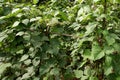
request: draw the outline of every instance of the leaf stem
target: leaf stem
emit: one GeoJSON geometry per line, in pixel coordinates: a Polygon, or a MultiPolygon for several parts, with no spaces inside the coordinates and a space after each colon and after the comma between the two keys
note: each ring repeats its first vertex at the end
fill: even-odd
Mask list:
{"type": "MultiPolygon", "coordinates": [[[[102,13],[106,14],[107,10],[107,0],[104,0],[104,12],[102,13]]],[[[103,18],[103,29],[105,29],[107,25],[106,24],[106,18],[103,18]]]]}

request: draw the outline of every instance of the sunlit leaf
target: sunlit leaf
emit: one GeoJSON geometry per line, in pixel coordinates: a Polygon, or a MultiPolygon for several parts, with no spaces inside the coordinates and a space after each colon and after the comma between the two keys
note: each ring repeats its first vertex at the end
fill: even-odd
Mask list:
{"type": "Polygon", "coordinates": [[[11,26],[14,27],[18,26],[20,22],[18,21],[14,22],[15,23],[11,26]]]}
{"type": "Polygon", "coordinates": [[[20,61],[24,61],[24,60],[28,59],[29,55],[25,55],[27,54],[23,55],[20,60],[20,61]]]}

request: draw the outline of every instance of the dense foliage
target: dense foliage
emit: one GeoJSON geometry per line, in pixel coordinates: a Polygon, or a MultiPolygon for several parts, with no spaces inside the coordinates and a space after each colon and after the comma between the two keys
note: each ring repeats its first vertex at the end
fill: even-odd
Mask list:
{"type": "Polygon", "coordinates": [[[120,0],[62,0],[39,0],[23,0],[1,0],[0,7],[0,80],[120,80],[120,0]]]}

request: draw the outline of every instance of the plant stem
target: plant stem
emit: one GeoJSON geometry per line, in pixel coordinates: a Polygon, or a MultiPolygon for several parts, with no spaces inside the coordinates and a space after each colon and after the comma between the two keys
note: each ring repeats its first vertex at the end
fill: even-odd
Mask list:
{"type": "MultiPolygon", "coordinates": [[[[104,12],[103,12],[106,16],[107,8],[107,0],[104,0],[104,12]]],[[[106,24],[106,18],[103,18],[103,29],[105,29],[107,25],[106,24]]]]}

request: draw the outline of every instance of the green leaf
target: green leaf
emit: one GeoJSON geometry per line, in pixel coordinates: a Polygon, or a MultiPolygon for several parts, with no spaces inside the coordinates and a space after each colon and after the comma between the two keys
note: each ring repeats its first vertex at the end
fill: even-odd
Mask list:
{"type": "Polygon", "coordinates": [[[91,70],[90,66],[86,66],[84,72],[84,73],[86,76],[90,76],[91,74],[91,70]]]}
{"type": "Polygon", "coordinates": [[[23,54],[24,50],[22,49],[20,50],[19,50],[15,53],[19,54],[23,54]]]}
{"type": "Polygon", "coordinates": [[[23,16],[25,14],[19,13],[15,16],[19,18],[23,16]]]}
{"type": "Polygon", "coordinates": [[[25,19],[21,21],[23,22],[22,23],[26,25],[28,25],[29,21],[29,19],[25,19]]]}
{"type": "Polygon", "coordinates": [[[34,22],[42,19],[40,18],[42,17],[35,17],[37,18],[32,18],[31,17],[30,22],[34,22]]]}
{"type": "Polygon", "coordinates": [[[57,18],[53,18],[46,24],[49,26],[54,26],[59,23],[59,22],[57,18]]]}
{"type": "Polygon", "coordinates": [[[113,45],[115,43],[115,39],[114,38],[110,36],[106,36],[105,38],[108,44],[109,45],[113,45]]]}
{"type": "Polygon", "coordinates": [[[18,26],[20,22],[19,21],[15,21],[13,25],[11,26],[14,27],[18,26]]]}
{"type": "Polygon", "coordinates": [[[95,56],[95,60],[97,60],[103,58],[105,55],[104,51],[102,51],[95,56]]]}
{"type": "Polygon", "coordinates": [[[29,59],[28,59],[24,61],[24,64],[29,65],[31,64],[31,60],[29,59]]]}
{"type": "Polygon", "coordinates": [[[112,57],[110,56],[106,56],[105,58],[104,69],[105,73],[104,74],[108,76],[108,75],[112,73],[113,68],[112,67],[112,57]]]}
{"type": "Polygon", "coordinates": [[[116,51],[120,52],[120,43],[114,43],[113,46],[115,51],[116,51]]]}
{"type": "Polygon", "coordinates": [[[29,73],[25,73],[22,77],[22,80],[25,79],[26,79],[30,78],[30,74],[29,73]]]}
{"type": "Polygon", "coordinates": [[[21,36],[25,34],[23,33],[25,32],[21,31],[17,33],[16,36],[21,36]]]}
{"type": "Polygon", "coordinates": [[[94,42],[92,46],[92,50],[91,57],[92,60],[97,60],[102,58],[103,56],[104,58],[105,52],[104,54],[104,49],[103,51],[97,42],[94,42]]]}
{"type": "Polygon", "coordinates": [[[91,53],[90,49],[85,49],[84,53],[83,54],[83,58],[86,59],[91,59],[91,53]]]}
{"type": "Polygon", "coordinates": [[[30,34],[31,33],[25,32],[23,38],[27,41],[29,41],[31,37],[30,34]]]}
{"type": "Polygon", "coordinates": [[[108,0],[112,3],[115,4],[116,3],[120,3],[120,0],[108,0]]]}
{"type": "Polygon", "coordinates": [[[80,3],[80,4],[85,0],[75,0],[75,1],[80,3]]]}
{"type": "Polygon", "coordinates": [[[94,3],[95,1],[95,3],[101,0],[93,0],[94,3]]]}
{"type": "Polygon", "coordinates": [[[26,54],[22,56],[20,60],[20,62],[25,60],[28,59],[29,55],[26,54]]]}
{"type": "Polygon", "coordinates": [[[13,64],[9,63],[4,63],[0,64],[0,75],[4,73],[3,72],[7,69],[6,68],[11,66],[13,64]]]}
{"type": "Polygon", "coordinates": [[[21,9],[17,8],[15,9],[13,9],[12,12],[13,13],[17,12],[21,9]]]}
{"type": "Polygon", "coordinates": [[[111,35],[109,35],[115,39],[120,40],[120,39],[117,34],[111,33],[111,35]]]}
{"type": "Polygon", "coordinates": [[[105,67],[110,66],[111,66],[112,62],[112,57],[110,56],[106,56],[105,59],[105,67]]]}
{"type": "Polygon", "coordinates": [[[91,76],[89,80],[98,80],[98,78],[93,76],[91,76]]]}
{"type": "Polygon", "coordinates": [[[73,30],[77,30],[76,31],[81,27],[80,24],[75,22],[75,24],[74,22],[71,26],[70,24],[70,27],[75,29],[73,30]]]}
{"type": "Polygon", "coordinates": [[[2,36],[4,35],[0,33],[0,42],[1,42],[9,36],[5,34],[6,35],[2,36]]]}
{"type": "Polygon", "coordinates": [[[60,69],[58,68],[53,68],[50,72],[51,75],[59,75],[60,73],[60,69]]]}
{"type": "Polygon", "coordinates": [[[61,18],[62,19],[66,21],[68,20],[68,16],[65,14],[67,13],[61,12],[59,14],[61,18]]]}
{"type": "Polygon", "coordinates": [[[81,70],[74,70],[75,77],[77,78],[81,78],[83,75],[83,71],[81,70]]]}
{"type": "Polygon", "coordinates": [[[104,48],[104,52],[109,55],[110,54],[111,54],[115,51],[113,47],[109,46],[105,46],[104,48]]]}
{"type": "Polygon", "coordinates": [[[20,50],[19,50],[15,53],[19,54],[23,54],[24,50],[22,49],[20,50]]]}
{"type": "Polygon", "coordinates": [[[38,58],[34,58],[32,62],[34,66],[38,66],[40,62],[39,58],[37,59],[38,58]]]}
{"type": "Polygon", "coordinates": [[[87,80],[88,78],[88,76],[82,76],[81,80],[87,80]]]}
{"type": "Polygon", "coordinates": [[[27,71],[28,72],[23,75],[22,76],[22,80],[24,79],[28,79],[32,76],[35,75],[34,69],[33,65],[32,67],[27,67],[26,69],[27,71]]]}
{"type": "Polygon", "coordinates": [[[40,0],[33,0],[33,4],[37,4],[39,1],[40,0]]]}
{"type": "Polygon", "coordinates": [[[40,70],[40,76],[45,74],[46,72],[47,74],[50,69],[50,67],[48,66],[42,65],[44,66],[41,66],[39,70],[40,70]]]}
{"type": "Polygon", "coordinates": [[[27,73],[31,74],[31,77],[34,72],[35,74],[34,70],[35,70],[33,66],[28,67],[26,68],[27,72],[27,73]]]}
{"type": "Polygon", "coordinates": [[[106,67],[105,69],[105,73],[103,73],[107,76],[112,73],[113,68],[112,67],[111,65],[110,67],[106,67]]]}
{"type": "Polygon", "coordinates": [[[83,8],[80,8],[77,14],[79,16],[81,16],[83,14],[84,10],[83,8]]]}
{"type": "Polygon", "coordinates": [[[42,79],[44,80],[48,80],[48,78],[50,77],[46,76],[42,79]]]}
{"type": "Polygon", "coordinates": [[[1,16],[0,19],[1,20],[5,19],[6,16],[1,16]]]}
{"type": "Polygon", "coordinates": [[[39,80],[39,77],[36,77],[32,80],[39,80]]]}
{"type": "Polygon", "coordinates": [[[89,23],[87,27],[86,28],[87,31],[86,31],[84,36],[87,36],[93,32],[96,27],[98,23],[96,22],[92,22],[94,23],[89,23]]]}

